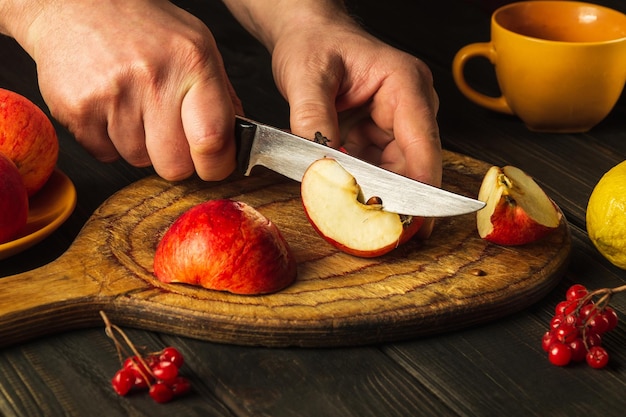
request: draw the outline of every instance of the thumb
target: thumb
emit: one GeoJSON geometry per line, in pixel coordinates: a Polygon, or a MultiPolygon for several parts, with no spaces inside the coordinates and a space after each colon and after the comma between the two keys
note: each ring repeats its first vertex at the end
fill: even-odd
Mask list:
{"type": "Polygon", "coordinates": [[[318,132],[329,140],[327,145],[338,149],[341,145],[341,141],[338,124],[338,118],[335,103],[335,99],[337,91],[337,87],[322,80],[312,81],[307,79],[300,82],[292,83],[293,87],[291,91],[287,91],[287,96],[290,107],[290,128],[292,133],[305,138],[313,140],[318,132]]]}

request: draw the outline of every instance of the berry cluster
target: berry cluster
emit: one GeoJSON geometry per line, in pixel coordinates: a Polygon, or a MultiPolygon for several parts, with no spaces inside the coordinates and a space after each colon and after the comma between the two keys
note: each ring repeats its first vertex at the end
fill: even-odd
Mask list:
{"type": "Polygon", "coordinates": [[[105,331],[115,344],[123,366],[115,374],[111,381],[114,391],[119,395],[124,396],[133,390],[147,389],[151,398],[158,403],[165,403],[188,392],[192,388],[189,379],[179,375],[179,370],[185,361],[183,356],[175,347],[167,347],[158,352],[141,355],[127,336],[118,326],[111,324],[105,314],[100,312],[106,326],[105,331]],[[132,354],[124,359],[122,352],[126,350],[122,344],[116,339],[115,333],[121,336],[132,354]]]}
{"type": "Polygon", "coordinates": [[[160,352],[148,354],[144,357],[137,355],[133,355],[125,360],[121,369],[116,372],[111,382],[116,393],[123,396],[127,394],[133,389],[148,389],[149,394],[153,400],[159,403],[165,403],[189,391],[191,387],[190,382],[184,377],[179,375],[179,369],[184,361],[183,357],[175,347],[167,347],[160,352]]]}
{"type": "Polygon", "coordinates": [[[608,304],[612,295],[617,292],[626,290],[626,286],[610,289],[604,289],[589,291],[582,284],[574,284],[566,291],[566,299],[557,304],[549,329],[542,338],[542,347],[548,354],[549,361],[553,364],[559,366],[564,366],[572,362],[579,362],[586,361],[589,366],[596,369],[604,368],[610,359],[608,353],[602,345],[602,338],[605,333],[615,328],[618,323],[618,317],[616,313],[608,304]]]}

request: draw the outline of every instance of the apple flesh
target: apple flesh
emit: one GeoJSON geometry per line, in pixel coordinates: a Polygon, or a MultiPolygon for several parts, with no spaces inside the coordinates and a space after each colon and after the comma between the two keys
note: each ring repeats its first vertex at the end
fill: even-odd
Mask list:
{"type": "Polygon", "coordinates": [[[477,226],[480,237],[494,243],[502,245],[521,245],[537,241],[558,228],[562,217],[561,211],[553,201],[530,176],[518,168],[511,166],[506,166],[502,168],[494,166],[487,171],[479,190],[478,199],[486,203],[485,207],[477,212],[477,226]]]}
{"type": "Polygon", "coordinates": [[[15,238],[27,222],[29,202],[26,188],[22,178],[15,164],[7,157],[0,153],[0,244],[7,242],[15,238]]]}
{"type": "Polygon", "coordinates": [[[208,289],[231,292],[237,294],[262,294],[276,292],[288,286],[297,278],[297,264],[287,243],[274,223],[252,207],[244,203],[226,199],[208,201],[193,207],[178,217],[164,234],[157,247],[154,259],[154,273],[160,281],[167,283],[183,283],[200,286],[208,289]]]}
{"type": "Polygon", "coordinates": [[[407,216],[385,211],[383,205],[374,198],[365,203],[361,190],[354,177],[335,160],[329,157],[315,161],[304,173],[301,184],[301,197],[306,215],[313,227],[321,237],[341,251],[357,256],[370,258],[383,255],[409,240],[419,229],[423,222],[423,218],[407,216]]]}
{"type": "Polygon", "coordinates": [[[0,89],[0,151],[12,160],[21,174],[29,196],[32,196],[43,187],[51,175],[57,162],[59,149],[58,139],[54,128],[50,120],[40,108],[26,98],[12,91],[0,89]]]}

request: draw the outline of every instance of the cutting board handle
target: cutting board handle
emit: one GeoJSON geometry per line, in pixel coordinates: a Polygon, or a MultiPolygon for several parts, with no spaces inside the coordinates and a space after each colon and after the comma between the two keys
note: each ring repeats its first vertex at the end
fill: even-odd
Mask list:
{"type": "Polygon", "coordinates": [[[101,324],[99,311],[115,308],[114,303],[116,299],[125,294],[144,289],[148,286],[145,281],[136,278],[125,269],[120,267],[120,259],[113,255],[110,246],[103,237],[107,229],[102,227],[102,222],[92,218],[83,229],[71,247],[55,261],[36,269],[0,279],[0,346],[8,346],[40,336],[70,329],[92,327],[101,324]]]}
{"type": "Polygon", "coordinates": [[[68,321],[81,323],[85,326],[93,325],[97,315],[97,309],[102,303],[94,302],[98,299],[101,285],[89,273],[97,270],[87,271],[85,265],[81,265],[80,258],[63,256],[54,262],[37,269],[12,276],[3,278],[0,283],[0,346],[11,345],[30,338],[34,335],[50,334],[66,327],[68,321]],[[96,308],[96,316],[91,314],[96,308]],[[72,275],[68,276],[68,270],[72,275]],[[82,274],[76,273],[82,270],[82,274]]]}

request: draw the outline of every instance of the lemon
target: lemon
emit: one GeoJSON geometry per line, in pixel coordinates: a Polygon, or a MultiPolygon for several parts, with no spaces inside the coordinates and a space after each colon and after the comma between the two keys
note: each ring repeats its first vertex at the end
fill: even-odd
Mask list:
{"type": "Polygon", "coordinates": [[[586,226],[589,237],[600,253],[613,264],[626,270],[626,161],[623,161],[605,173],[596,185],[589,199],[586,214],[586,226]]]}

